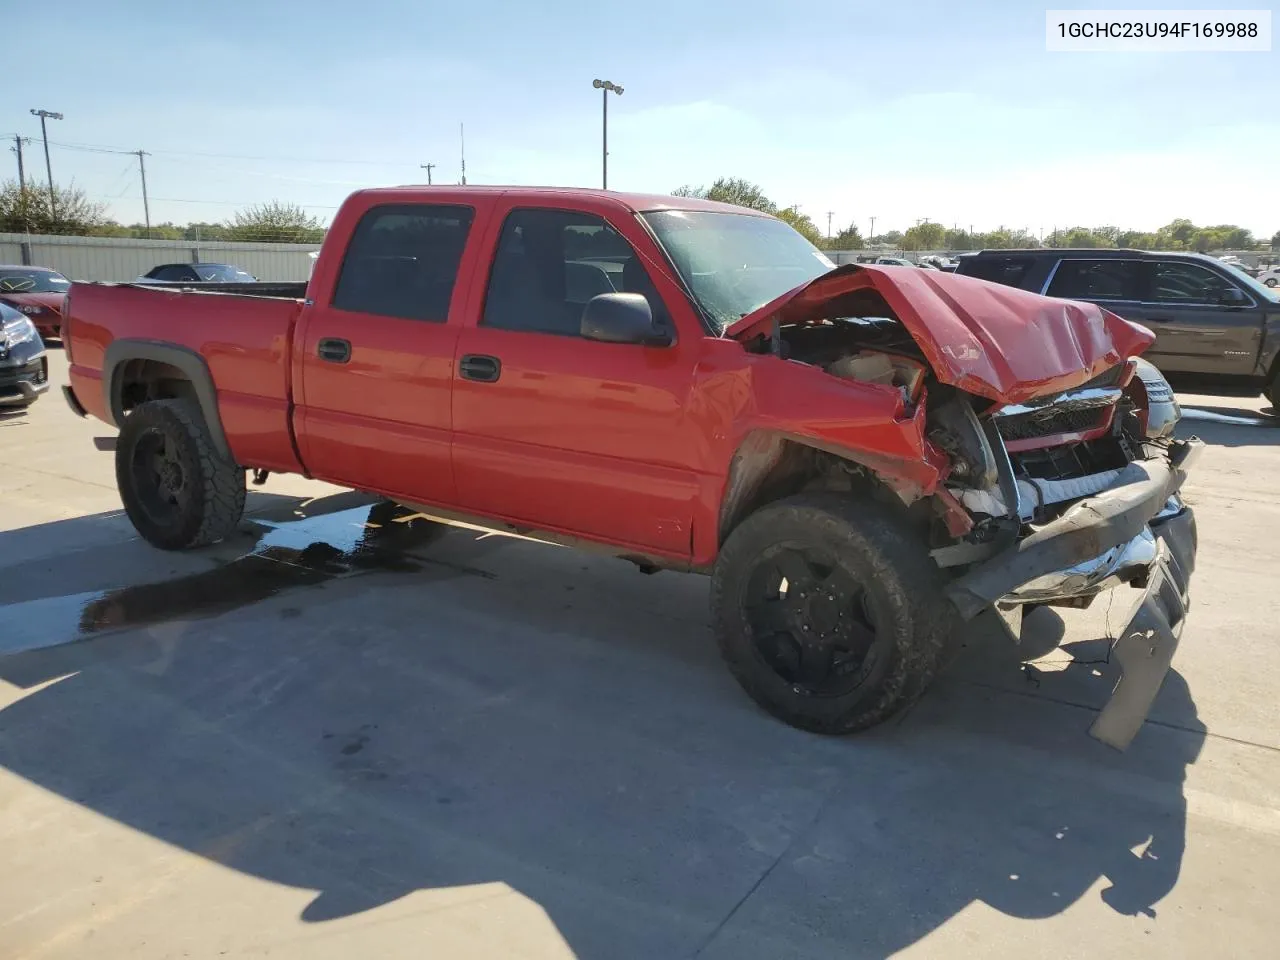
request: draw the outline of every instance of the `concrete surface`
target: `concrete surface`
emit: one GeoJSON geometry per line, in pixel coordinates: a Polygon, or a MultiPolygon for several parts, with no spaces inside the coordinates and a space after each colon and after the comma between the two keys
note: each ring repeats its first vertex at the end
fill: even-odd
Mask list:
{"type": "MultiPolygon", "coordinates": [[[[708,633],[705,580],[665,573],[645,578],[627,564],[476,532],[397,531],[388,549],[365,528],[366,500],[296,478],[274,478],[254,497],[243,537],[200,554],[167,555],[138,542],[118,506],[111,457],[90,442],[107,428],[74,418],[53,391],[27,414],[0,418],[0,958],[325,957],[840,958],[861,957],[1274,956],[1280,931],[1280,733],[1276,705],[1280,601],[1280,430],[1263,423],[1189,422],[1211,444],[1190,485],[1202,536],[1190,624],[1152,719],[1125,755],[1096,744],[1084,733],[1113,681],[1102,638],[1122,621],[1125,596],[1081,614],[1034,613],[1037,683],[1021,670],[1019,652],[979,625],[929,695],[903,719],[855,739],[820,739],[785,727],[755,709],[721,665],[708,633]]],[[[1182,397],[1218,415],[1254,417],[1262,402],[1182,397]]],[[[53,350],[55,392],[66,366],[53,350]]]]}

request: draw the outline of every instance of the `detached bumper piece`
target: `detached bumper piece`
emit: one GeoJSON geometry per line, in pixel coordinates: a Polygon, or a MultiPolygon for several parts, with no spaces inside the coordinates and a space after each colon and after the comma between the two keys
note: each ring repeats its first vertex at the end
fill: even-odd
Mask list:
{"type": "Polygon", "coordinates": [[[1178,645],[1189,604],[1188,589],[1195,558],[1196,538],[1194,519],[1189,508],[1153,526],[1156,533],[1159,553],[1151,569],[1143,597],[1130,621],[1112,645],[1112,655],[1123,673],[1108,701],[1090,728],[1090,735],[1119,750],[1126,749],[1142,726],[1163,683],[1178,645]]]}
{"type": "Polygon", "coordinates": [[[1197,536],[1193,512],[1177,496],[1189,469],[1203,449],[1203,441],[1192,439],[1170,444],[1168,457],[1129,463],[1111,487],[1072,506],[1062,516],[1038,529],[1004,552],[976,566],[948,587],[947,594],[965,620],[994,607],[1016,640],[1020,632],[1023,607],[1027,604],[1080,600],[1125,582],[1144,591],[1132,617],[1112,646],[1123,675],[1091,728],[1091,736],[1119,750],[1125,749],[1142,726],[1167,673],[1180,638],[1189,603],[1188,588],[1195,562],[1197,536]]]}

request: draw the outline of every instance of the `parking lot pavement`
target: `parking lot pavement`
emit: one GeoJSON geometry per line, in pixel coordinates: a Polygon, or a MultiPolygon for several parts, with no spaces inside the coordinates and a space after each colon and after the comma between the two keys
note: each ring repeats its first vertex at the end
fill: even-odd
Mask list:
{"type": "MultiPolygon", "coordinates": [[[[1036,611],[1026,655],[1043,654],[1031,673],[987,625],[977,624],[932,692],[904,718],[863,736],[836,740],[803,734],[762,715],[728,677],[708,633],[705,581],[668,573],[641,577],[631,565],[499,536],[388,523],[359,496],[293,478],[274,478],[253,497],[242,537],[200,554],[169,555],[140,544],[119,512],[110,457],[91,444],[106,428],[74,418],[53,392],[25,415],[0,419],[0,840],[0,957],[439,957],[728,958],[928,956],[1034,957],[1272,956],[1280,927],[1271,892],[1280,887],[1280,727],[1277,723],[1280,428],[1206,420],[1186,424],[1210,443],[1187,492],[1198,512],[1201,544],[1190,623],[1152,718],[1124,755],[1085,736],[1114,678],[1101,638],[1122,620],[1122,598],[1076,615],[1036,611]]],[[[1242,403],[1194,397],[1206,409],[1242,403]]]]}

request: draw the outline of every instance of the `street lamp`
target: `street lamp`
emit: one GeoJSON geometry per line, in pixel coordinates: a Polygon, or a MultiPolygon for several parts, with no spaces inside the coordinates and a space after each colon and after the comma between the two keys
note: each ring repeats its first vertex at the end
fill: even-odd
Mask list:
{"type": "Polygon", "coordinates": [[[56,206],[54,186],[52,178],[46,123],[47,119],[63,120],[62,114],[41,109],[31,109],[29,113],[40,118],[41,122],[43,142],[49,188],[51,221],[56,224],[56,206]]]}
{"type": "Polygon", "coordinates": [[[602,91],[602,188],[607,190],[607,159],[608,155],[607,142],[607,98],[610,90],[620,96],[624,88],[607,80],[594,79],[593,87],[602,91]]]}

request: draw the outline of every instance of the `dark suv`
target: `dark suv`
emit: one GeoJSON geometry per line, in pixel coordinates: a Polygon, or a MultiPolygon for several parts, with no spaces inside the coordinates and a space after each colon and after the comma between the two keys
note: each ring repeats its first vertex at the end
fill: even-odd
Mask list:
{"type": "Polygon", "coordinates": [[[1022,250],[986,250],[959,257],[958,273],[1057,297],[1094,302],[1119,315],[1150,328],[1158,338],[1144,356],[1167,374],[1200,374],[1236,388],[1261,389],[1274,404],[1280,404],[1280,294],[1226,263],[1201,254],[1149,252],[1123,249],[1026,249],[1022,250]]]}

